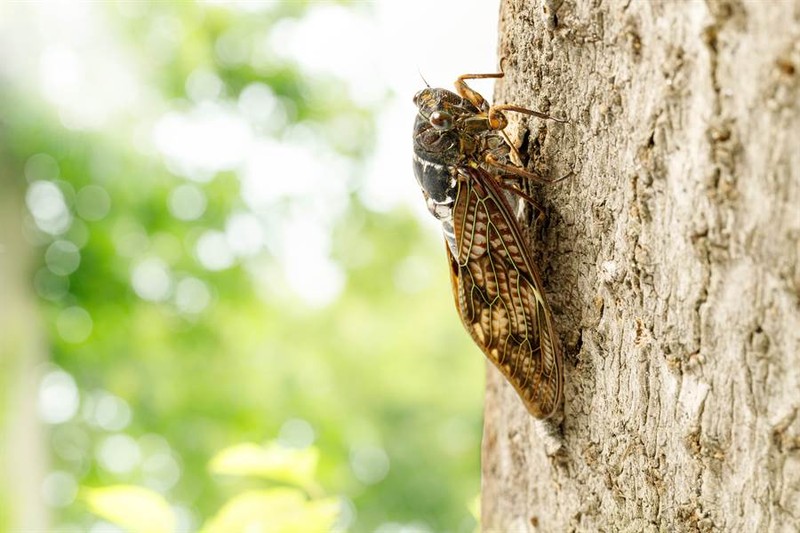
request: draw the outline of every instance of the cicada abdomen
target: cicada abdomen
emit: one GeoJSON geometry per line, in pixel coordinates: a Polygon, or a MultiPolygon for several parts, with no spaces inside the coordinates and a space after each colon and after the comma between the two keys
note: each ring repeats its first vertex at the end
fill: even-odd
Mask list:
{"type": "Polygon", "coordinates": [[[504,180],[521,177],[541,178],[509,163],[510,148],[501,130],[507,125],[503,110],[511,110],[546,117],[540,113],[513,106],[491,106],[477,93],[468,87],[463,80],[481,77],[500,77],[501,74],[461,76],[456,83],[458,94],[440,88],[426,88],[416,94],[414,101],[418,108],[414,129],[414,171],[430,212],[442,223],[450,269],[455,302],[463,324],[481,350],[513,386],[531,414],[537,418],[547,418],[556,411],[562,398],[563,384],[562,357],[551,311],[545,299],[541,280],[523,233],[503,192],[511,188],[504,185],[504,180]]]}

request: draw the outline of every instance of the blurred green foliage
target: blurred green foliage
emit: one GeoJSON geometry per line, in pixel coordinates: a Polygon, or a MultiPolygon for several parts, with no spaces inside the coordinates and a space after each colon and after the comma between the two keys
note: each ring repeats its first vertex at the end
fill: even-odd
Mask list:
{"type": "MultiPolygon", "coordinates": [[[[247,476],[285,483],[295,487],[276,487],[247,490],[234,496],[199,529],[204,533],[226,533],[234,531],[258,531],[266,533],[326,533],[336,527],[342,511],[341,504],[336,498],[324,497],[315,479],[319,455],[317,448],[289,449],[275,442],[265,447],[249,444],[236,445],[221,452],[212,460],[210,467],[213,472],[224,475],[247,476]]],[[[158,492],[140,487],[127,485],[118,485],[95,489],[85,489],[83,498],[92,512],[133,533],[170,533],[176,529],[177,519],[169,504],[158,492]]]]}
{"type": "MultiPolygon", "coordinates": [[[[250,51],[276,23],[303,16],[314,2],[283,2],[264,12],[244,12],[222,6],[156,2],[139,6],[137,16],[117,16],[115,4],[103,5],[104,20],[130,52],[147,86],[148,111],[135,109],[103,129],[85,130],[65,128],[57,112],[33,93],[11,83],[0,87],[0,158],[4,172],[17,177],[20,190],[42,180],[56,184],[70,213],[67,227],[47,233],[27,219],[27,236],[39,260],[29,276],[41,301],[53,369],[64,369],[77,383],[81,407],[75,415],[49,427],[53,469],[76,481],[88,496],[56,504],[54,522],[65,530],[87,530],[116,499],[161,507],[157,496],[182,510],[178,526],[190,531],[237,514],[230,505],[263,507],[263,497],[302,506],[314,501],[292,488],[276,494],[209,470],[208,464],[218,451],[243,442],[263,442],[277,435],[285,447],[313,445],[321,452],[313,481],[343,498],[346,530],[391,532],[412,523],[421,531],[472,531],[475,525],[468,508],[478,490],[482,359],[462,331],[453,307],[440,236],[420,227],[409,211],[375,212],[360,199],[361,163],[373,147],[375,110],[352,100],[343,79],[309,74],[287,60],[257,61],[249,51],[237,61],[221,50],[236,45],[250,51]],[[274,132],[269,124],[252,126],[258,135],[280,141],[292,125],[303,125],[334,152],[352,163],[345,187],[347,204],[331,223],[331,258],[344,274],[344,289],[332,302],[317,308],[297,299],[282,281],[279,249],[271,244],[284,213],[312,208],[303,197],[278,197],[257,211],[244,200],[238,170],[218,170],[210,179],[192,181],[172,170],[159,154],[140,147],[137,114],[183,112],[197,106],[187,94],[187,79],[200,69],[213,73],[222,83],[216,102],[234,105],[243,90],[255,83],[265,84],[284,105],[286,128],[274,132]],[[223,231],[233,213],[251,213],[262,223],[265,244],[256,254],[237,256],[230,266],[211,270],[197,259],[198,243],[208,231],[223,231]],[[188,183],[202,192],[207,204],[200,217],[181,221],[168,209],[176,189],[188,183]],[[166,273],[169,296],[147,299],[132,284],[136,267],[151,259],[158,275],[166,273]],[[142,36],[158,33],[165,24],[174,32],[169,50],[143,44],[142,36]],[[176,295],[176,287],[186,281],[201,302],[188,312],[176,295]]],[[[409,168],[385,169],[386,180],[413,180],[409,168]]],[[[293,176],[264,176],[264,180],[285,180],[293,176]]]]}

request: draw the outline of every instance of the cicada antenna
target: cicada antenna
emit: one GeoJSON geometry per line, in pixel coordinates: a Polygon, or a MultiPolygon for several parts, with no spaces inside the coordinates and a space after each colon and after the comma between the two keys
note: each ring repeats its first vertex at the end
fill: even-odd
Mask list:
{"type": "Polygon", "coordinates": [[[427,81],[422,74],[418,66],[418,73],[425,84],[427,88],[429,88],[431,87],[429,83],[427,81]]]}

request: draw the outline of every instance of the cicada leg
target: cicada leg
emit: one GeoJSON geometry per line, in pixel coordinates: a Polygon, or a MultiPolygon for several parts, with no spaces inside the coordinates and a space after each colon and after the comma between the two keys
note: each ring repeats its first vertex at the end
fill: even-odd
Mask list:
{"type": "Polygon", "coordinates": [[[533,116],[544,119],[553,120],[560,123],[567,123],[567,120],[554,117],[538,111],[529,109],[514,105],[507,104],[493,105],[489,106],[485,99],[476,91],[472,89],[467,85],[466,80],[477,79],[498,79],[504,77],[504,72],[499,73],[477,74],[465,74],[458,77],[455,83],[455,87],[459,95],[468,100],[480,110],[486,110],[489,127],[493,130],[502,130],[507,126],[508,122],[503,111],[512,111],[533,116]]]}
{"type": "Polygon", "coordinates": [[[518,196],[530,204],[533,209],[537,212],[536,219],[536,225],[541,224],[545,218],[546,212],[543,206],[531,196],[516,186],[502,180],[509,179],[514,179],[506,176],[501,176],[498,181],[501,188],[510,192],[518,196]]]}
{"type": "Polygon", "coordinates": [[[565,179],[571,175],[571,172],[568,174],[562,177],[554,179],[546,178],[535,172],[504,163],[500,162],[493,154],[490,153],[485,155],[485,163],[506,173],[534,181],[539,183],[548,184],[556,183],[565,179]]]}
{"type": "MultiPolygon", "coordinates": [[[[466,80],[477,79],[486,79],[495,78],[495,79],[504,77],[504,73],[500,72],[499,73],[477,74],[465,74],[458,77],[454,85],[459,95],[468,100],[480,110],[486,110],[489,106],[485,99],[476,91],[472,89],[467,85],[466,80]]],[[[501,128],[491,128],[494,129],[503,129],[501,128]]]]}
{"type": "Polygon", "coordinates": [[[502,114],[503,111],[512,111],[533,116],[544,119],[551,120],[561,123],[568,123],[568,120],[557,118],[538,111],[525,108],[518,106],[506,104],[491,106],[488,112],[490,125],[492,122],[492,114],[503,116],[503,120],[505,118],[502,114]]]}

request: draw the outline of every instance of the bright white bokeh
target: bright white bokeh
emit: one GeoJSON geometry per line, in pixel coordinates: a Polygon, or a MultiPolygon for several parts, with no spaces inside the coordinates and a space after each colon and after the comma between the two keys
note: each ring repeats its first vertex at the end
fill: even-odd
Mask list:
{"type": "Polygon", "coordinates": [[[139,464],[141,460],[141,450],[136,440],[126,434],[119,433],[105,437],[100,443],[96,451],[96,457],[99,464],[102,468],[109,472],[117,474],[125,474],[134,470],[139,464]]]}
{"type": "Polygon", "coordinates": [[[254,138],[247,123],[235,108],[212,102],[204,102],[187,112],[169,112],[158,120],[153,132],[154,142],[156,146],[163,155],[170,170],[176,174],[201,182],[209,181],[217,172],[237,169],[245,159],[254,138]]]}
{"type": "Polygon", "coordinates": [[[201,235],[197,242],[195,252],[198,260],[202,266],[211,271],[220,271],[231,267],[235,261],[235,257],[227,240],[224,232],[213,230],[208,230],[201,235]]]}
{"type": "Polygon", "coordinates": [[[44,232],[53,235],[63,234],[69,228],[72,221],[71,215],[62,192],[56,184],[50,181],[35,181],[29,185],[26,195],[26,202],[29,212],[33,215],[36,225],[44,232]]]}
{"type": "Polygon", "coordinates": [[[71,419],[76,413],[79,407],[80,400],[77,386],[71,375],[60,369],[53,369],[44,375],[40,383],[38,393],[38,410],[40,418],[46,423],[55,424],[63,423],[71,419]]]}
{"type": "Polygon", "coordinates": [[[225,224],[225,231],[227,242],[231,249],[237,256],[244,257],[256,255],[263,248],[266,237],[262,223],[257,216],[250,212],[235,212],[229,216],[225,224]]]}
{"type": "MultiPolygon", "coordinates": [[[[333,303],[345,286],[343,270],[331,259],[330,228],[345,208],[358,172],[363,180],[357,193],[369,207],[380,212],[407,205],[435,233],[438,224],[428,214],[411,171],[411,130],[415,113],[411,97],[427,82],[450,89],[458,74],[497,71],[497,25],[500,0],[414,0],[402,2],[375,2],[350,8],[324,2],[313,2],[306,17],[278,22],[251,51],[235,27],[220,36],[214,47],[215,58],[225,66],[251,61],[257,68],[290,60],[311,76],[330,75],[345,79],[350,95],[359,103],[379,106],[376,150],[359,170],[341,156],[316,132],[303,125],[287,125],[287,105],[265,83],[248,84],[234,101],[226,100],[219,74],[203,66],[186,78],[187,100],[178,104],[158,101],[158,91],[148,86],[147,65],[132,60],[142,54],[131,46],[144,47],[153,62],[168,61],[176,52],[187,29],[182,21],[164,13],[136,45],[119,39],[105,19],[115,10],[119,16],[135,18],[146,14],[146,5],[122,1],[113,8],[92,2],[16,3],[0,12],[0,77],[37,88],[43,101],[55,108],[64,126],[71,129],[134,132],[128,142],[144,153],[160,155],[170,172],[188,179],[167,197],[171,215],[188,222],[204,216],[207,200],[201,186],[222,171],[234,171],[241,180],[242,201],[250,211],[236,214],[221,228],[206,228],[194,245],[195,258],[206,270],[222,270],[255,256],[264,247],[277,259],[284,283],[293,294],[312,307],[333,303]],[[285,202],[297,203],[297,209],[283,210],[285,202]]],[[[65,233],[74,221],[61,189],[47,180],[58,178],[59,166],[49,154],[37,154],[30,159],[24,173],[31,183],[27,204],[39,229],[54,235],[65,233]]],[[[133,290],[144,299],[160,301],[172,295],[173,283],[167,266],[147,259],[133,268],[133,290]]],[[[112,208],[103,188],[91,185],[78,192],[75,208],[83,220],[100,220],[112,208]]],[[[148,250],[148,237],[133,220],[115,228],[115,245],[122,256],[136,257],[148,250]]],[[[51,249],[47,265],[56,274],[66,276],[79,266],[81,253],[62,242],[51,249]]],[[[176,294],[178,308],[192,314],[207,304],[208,297],[191,281],[176,294]]],[[[344,117],[330,129],[340,147],[357,140],[358,121],[344,117]]],[[[221,8],[257,12],[270,11],[275,2],[209,2],[221,8]]],[[[400,285],[408,288],[417,274],[411,262],[395,274],[400,285]]],[[[491,82],[477,83],[476,88],[491,95],[491,82]]]]}
{"type": "Polygon", "coordinates": [[[138,296],[145,300],[154,301],[162,301],[168,298],[172,289],[172,279],[170,271],[165,262],[159,258],[154,257],[145,259],[139,262],[134,266],[131,277],[131,283],[134,290],[138,296]]]}

